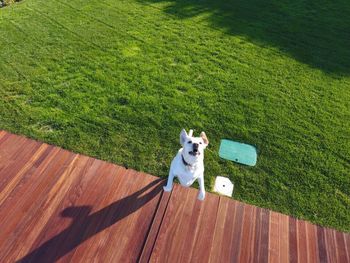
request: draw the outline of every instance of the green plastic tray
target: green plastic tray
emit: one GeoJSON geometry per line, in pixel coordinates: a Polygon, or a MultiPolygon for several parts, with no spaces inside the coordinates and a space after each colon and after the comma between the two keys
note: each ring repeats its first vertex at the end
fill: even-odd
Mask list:
{"type": "Polygon", "coordinates": [[[219,152],[219,156],[224,159],[230,160],[235,162],[251,166],[255,166],[257,161],[257,152],[255,147],[251,145],[237,142],[229,140],[223,139],[221,142],[219,152]]]}

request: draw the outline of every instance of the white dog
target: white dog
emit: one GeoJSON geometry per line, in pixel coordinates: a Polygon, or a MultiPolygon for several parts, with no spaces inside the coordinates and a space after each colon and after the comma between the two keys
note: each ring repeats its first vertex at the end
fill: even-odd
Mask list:
{"type": "Polygon", "coordinates": [[[204,150],[209,143],[205,133],[203,131],[200,135],[200,137],[192,137],[193,133],[193,129],[189,131],[188,135],[184,129],[180,132],[180,143],[183,147],[178,152],[178,153],[172,161],[171,165],[168,179],[167,184],[164,188],[164,191],[168,192],[172,190],[174,177],[178,177],[179,180],[182,186],[188,187],[192,185],[197,178],[199,185],[199,192],[198,199],[203,201],[205,197],[204,178],[204,150]]]}

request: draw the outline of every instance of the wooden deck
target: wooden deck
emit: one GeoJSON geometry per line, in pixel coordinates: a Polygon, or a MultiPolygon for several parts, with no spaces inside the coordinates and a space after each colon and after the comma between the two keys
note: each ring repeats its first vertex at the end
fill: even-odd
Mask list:
{"type": "Polygon", "coordinates": [[[311,224],[307,222],[209,193],[203,202],[197,200],[197,190],[176,185],[171,194],[162,192],[163,180],[153,176],[91,158],[19,136],[0,131],[0,262],[175,262],[350,262],[350,235],[311,224]]]}

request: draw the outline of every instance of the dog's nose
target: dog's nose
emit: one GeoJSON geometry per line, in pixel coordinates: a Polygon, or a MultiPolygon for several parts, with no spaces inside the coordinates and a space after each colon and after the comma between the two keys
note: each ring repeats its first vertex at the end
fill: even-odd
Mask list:
{"type": "Polygon", "coordinates": [[[193,152],[198,152],[198,150],[199,144],[197,143],[193,143],[193,152]]]}

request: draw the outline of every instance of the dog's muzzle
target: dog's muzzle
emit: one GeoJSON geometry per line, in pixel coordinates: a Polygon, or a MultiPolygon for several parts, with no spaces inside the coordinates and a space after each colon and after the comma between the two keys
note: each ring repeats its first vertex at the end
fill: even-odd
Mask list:
{"type": "Polygon", "coordinates": [[[200,152],[198,151],[199,145],[198,143],[193,143],[193,150],[188,153],[194,156],[200,155],[200,152]]]}

